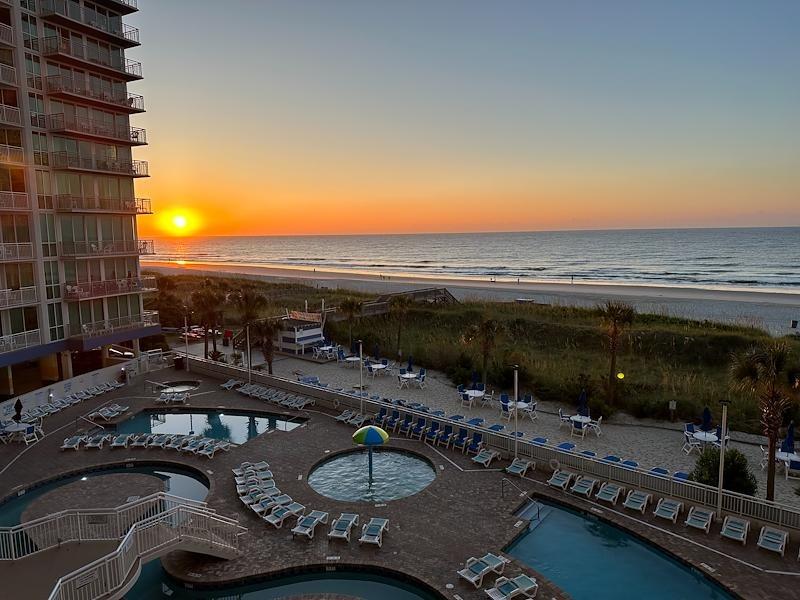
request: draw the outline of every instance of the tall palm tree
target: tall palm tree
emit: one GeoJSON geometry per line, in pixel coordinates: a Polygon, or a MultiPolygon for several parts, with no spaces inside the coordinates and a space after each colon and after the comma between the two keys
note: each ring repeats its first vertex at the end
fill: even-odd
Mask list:
{"type": "Polygon", "coordinates": [[[414,301],[408,296],[404,295],[393,296],[389,304],[390,315],[397,321],[397,328],[396,349],[399,357],[401,354],[401,340],[402,330],[409,311],[414,301]]]}
{"type": "Polygon", "coordinates": [[[214,284],[206,279],[202,288],[191,293],[191,302],[194,310],[201,324],[204,328],[204,350],[205,358],[209,358],[209,331],[212,332],[213,355],[217,355],[216,334],[217,326],[219,322],[224,304],[226,299],[225,294],[218,290],[214,284]]]}
{"type": "Polygon", "coordinates": [[[753,395],[759,401],[760,419],[764,434],[768,439],[768,457],[767,500],[774,500],[775,468],[775,454],[785,413],[796,399],[797,382],[791,383],[788,368],[790,350],[787,342],[775,340],[751,348],[739,355],[732,355],[730,370],[731,384],[733,388],[753,395]]]}
{"type": "Polygon", "coordinates": [[[613,406],[615,402],[617,358],[620,337],[626,327],[632,324],[635,318],[636,312],[633,306],[623,302],[609,300],[599,307],[602,323],[608,340],[609,362],[608,387],[608,399],[609,405],[613,406]]]}
{"type": "Polygon", "coordinates": [[[474,344],[478,346],[482,359],[482,374],[483,382],[487,384],[488,367],[491,354],[497,343],[497,339],[502,332],[503,328],[501,323],[495,319],[483,318],[480,322],[471,326],[465,335],[465,339],[467,343],[474,344]]]}
{"type": "Polygon", "coordinates": [[[267,363],[269,375],[273,375],[274,345],[274,339],[276,335],[280,330],[279,320],[271,319],[265,319],[254,323],[253,328],[262,350],[265,362],[267,363]]]}
{"type": "Polygon", "coordinates": [[[266,299],[255,288],[247,286],[242,288],[231,295],[230,300],[233,306],[240,316],[242,324],[246,326],[256,320],[266,305],[266,299]]]}
{"type": "Polygon", "coordinates": [[[349,332],[349,340],[348,347],[352,349],[353,337],[353,324],[356,316],[360,315],[362,310],[362,302],[359,301],[353,298],[347,298],[341,302],[338,309],[344,314],[348,322],[349,332]]]}

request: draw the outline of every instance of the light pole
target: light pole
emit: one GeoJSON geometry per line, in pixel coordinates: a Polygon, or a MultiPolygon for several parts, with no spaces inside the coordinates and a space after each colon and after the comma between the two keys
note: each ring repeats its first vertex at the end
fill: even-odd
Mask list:
{"type": "Polygon", "coordinates": [[[249,322],[246,326],[246,340],[247,358],[247,362],[248,384],[252,383],[251,382],[251,354],[250,335],[249,322]]]}
{"type": "Polygon", "coordinates": [[[184,305],[184,328],[185,350],[185,371],[189,372],[189,357],[188,327],[188,315],[189,311],[188,306],[184,305]]]}
{"type": "Polygon", "coordinates": [[[517,365],[513,365],[514,373],[514,419],[515,423],[514,432],[514,458],[517,459],[518,449],[518,410],[519,395],[518,392],[518,372],[519,366],[517,365]]]}
{"type": "Polygon", "coordinates": [[[724,465],[727,433],[727,410],[730,400],[728,399],[723,399],[719,401],[722,406],[722,422],[721,429],[719,471],[718,484],[717,514],[717,518],[721,518],[723,491],[724,465]]]}
{"type": "Polygon", "coordinates": [[[360,402],[360,414],[363,415],[364,414],[363,407],[363,345],[362,340],[358,340],[359,348],[359,356],[360,362],[359,366],[360,374],[359,394],[360,402]]]}

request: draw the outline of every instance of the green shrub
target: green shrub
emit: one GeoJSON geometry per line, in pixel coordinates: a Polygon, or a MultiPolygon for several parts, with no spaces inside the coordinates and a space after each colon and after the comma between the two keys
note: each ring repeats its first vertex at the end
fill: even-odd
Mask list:
{"type": "MultiPolygon", "coordinates": [[[[723,484],[723,488],[730,491],[750,495],[755,495],[757,491],[757,481],[755,476],[751,471],[746,457],[741,451],[734,449],[726,449],[723,484]]],[[[694,470],[690,474],[691,480],[713,486],[718,486],[720,450],[713,447],[707,447],[697,460],[694,470]]]]}

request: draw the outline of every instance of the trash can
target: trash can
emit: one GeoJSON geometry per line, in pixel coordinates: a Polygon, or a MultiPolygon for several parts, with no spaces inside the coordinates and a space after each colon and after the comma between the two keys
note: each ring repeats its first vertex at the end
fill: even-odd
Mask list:
{"type": "Polygon", "coordinates": [[[174,364],[175,370],[177,370],[181,371],[185,369],[185,357],[181,356],[177,356],[174,360],[174,364]]]}

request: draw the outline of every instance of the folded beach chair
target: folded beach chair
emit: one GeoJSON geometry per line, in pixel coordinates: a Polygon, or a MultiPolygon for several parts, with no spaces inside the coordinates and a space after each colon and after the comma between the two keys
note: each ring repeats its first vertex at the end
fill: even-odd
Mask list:
{"type": "Polygon", "coordinates": [[[220,384],[220,387],[227,390],[231,390],[238,385],[242,385],[244,382],[240,380],[234,379],[229,379],[229,380],[222,384],[220,384]]]}
{"type": "Polygon", "coordinates": [[[619,485],[609,482],[604,482],[595,496],[596,499],[608,502],[615,506],[623,490],[619,485]]]}
{"type": "Polygon", "coordinates": [[[61,447],[61,450],[65,450],[70,449],[77,451],[85,440],[84,436],[72,436],[72,437],[65,439],[61,447]]]}
{"type": "Polygon", "coordinates": [[[597,484],[597,480],[586,476],[579,476],[570,489],[570,492],[577,495],[581,495],[589,499],[597,484]]]}
{"type": "Polygon", "coordinates": [[[354,416],[355,416],[355,412],[352,410],[346,410],[339,415],[335,417],[334,416],[335,420],[342,422],[346,422],[354,416]]]}
{"type": "Polygon", "coordinates": [[[369,420],[369,415],[364,415],[358,414],[347,422],[357,428],[364,426],[369,420]]]}
{"type": "Polygon", "coordinates": [[[491,573],[502,574],[506,565],[509,561],[504,558],[488,552],[485,556],[479,559],[472,557],[467,560],[465,567],[457,572],[460,577],[466,580],[476,588],[480,588],[484,577],[491,573]]]}
{"type": "Polygon", "coordinates": [[[244,475],[246,471],[250,470],[257,471],[269,469],[269,465],[266,461],[262,461],[258,463],[253,463],[246,461],[239,465],[239,467],[233,468],[232,471],[235,476],[240,476],[244,475]]]}
{"type": "Polygon", "coordinates": [[[275,488],[269,489],[264,489],[257,487],[252,489],[246,494],[239,497],[240,501],[258,514],[267,512],[279,504],[272,502],[274,498],[282,495],[279,489],[275,488]]]}
{"type": "Polygon", "coordinates": [[[210,459],[214,456],[217,451],[223,450],[223,444],[219,442],[213,442],[206,445],[201,449],[196,452],[197,455],[205,456],[210,459]]]}
{"type": "Polygon", "coordinates": [[[305,536],[309,539],[313,539],[316,527],[319,523],[327,524],[328,520],[328,513],[322,511],[314,510],[308,515],[299,517],[296,525],[291,531],[293,537],[298,536],[305,536]]]}
{"type": "Polygon", "coordinates": [[[566,490],[573,477],[573,473],[563,470],[556,470],[548,481],[546,482],[548,486],[554,487],[559,489],[566,490]]]}
{"type": "Polygon", "coordinates": [[[623,504],[624,507],[641,512],[643,514],[645,513],[647,506],[651,499],[651,494],[637,490],[630,490],[623,504]]]}
{"type": "Polygon", "coordinates": [[[146,447],[157,447],[164,448],[166,444],[170,441],[170,436],[163,434],[157,434],[151,438],[146,447]]]}
{"type": "Polygon", "coordinates": [[[692,505],[685,521],[687,526],[703,530],[707,534],[709,533],[712,522],[715,515],[714,511],[692,505]]]}
{"type": "Polygon", "coordinates": [[[129,441],[129,447],[134,448],[146,447],[152,436],[151,434],[146,434],[142,433],[133,436],[129,441]]]}
{"type": "Polygon", "coordinates": [[[472,457],[472,461],[485,467],[489,467],[490,463],[496,458],[500,455],[497,451],[486,449],[482,449],[476,456],[472,457]]]}
{"type": "Polygon", "coordinates": [[[511,474],[516,475],[522,477],[526,474],[528,470],[534,468],[534,463],[520,458],[515,458],[511,464],[505,468],[505,472],[511,474]]]}
{"type": "Polygon", "coordinates": [[[101,449],[104,443],[109,440],[112,436],[105,434],[96,434],[87,439],[85,443],[85,448],[92,448],[101,449]]]}
{"type": "Polygon", "coordinates": [[[133,436],[129,434],[121,434],[115,436],[111,441],[110,448],[127,448],[130,440],[133,436]]]}
{"type": "Polygon", "coordinates": [[[725,517],[720,533],[721,536],[732,540],[740,542],[744,545],[746,541],[749,530],[750,522],[742,518],[729,515],[725,517]]]}
{"type": "Polygon", "coordinates": [[[763,526],[760,531],[759,538],[757,543],[758,547],[777,553],[784,557],[785,550],[788,540],[788,533],[785,531],[767,526],[763,526]]]}
{"type": "Polygon", "coordinates": [[[248,479],[243,483],[236,485],[237,494],[241,496],[255,489],[266,490],[278,490],[274,480],[260,480],[256,478],[251,479],[248,479]]]}
{"type": "Polygon", "coordinates": [[[505,577],[501,577],[496,580],[494,586],[486,590],[487,595],[493,600],[505,600],[518,597],[532,598],[535,597],[538,591],[538,585],[536,580],[523,573],[511,579],[505,577]]]}
{"type": "Polygon", "coordinates": [[[251,479],[262,481],[270,480],[274,479],[272,471],[266,470],[260,471],[258,470],[251,469],[244,471],[243,475],[235,476],[234,479],[236,484],[241,484],[251,479]]]}
{"type": "Polygon", "coordinates": [[[184,435],[173,435],[170,440],[170,441],[166,443],[164,447],[168,449],[174,449],[178,450],[184,445],[196,438],[194,436],[184,435]]]}
{"type": "Polygon", "coordinates": [[[667,498],[660,498],[653,513],[656,516],[676,523],[677,518],[682,508],[682,502],[681,502],[667,498]]]}
{"type": "Polygon", "coordinates": [[[328,539],[344,539],[349,543],[352,528],[358,524],[359,515],[348,513],[342,513],[333,523],[331,529],[328,534],[328,539]]]}
{"type": "Polygon", "coordinates": [[[265,515],[263,519],[277,528],[281,528],[285,520],[290,517],[300,515],[304,512],[305,508],[302,504],[296,502],[292,502],[285,506],[275,506],[272,511],[265,515]]]}
{"type": "Polygon", "coordinates": [[[367,543],[377,545],[382,548],[382,537],[386,529],[387,531],[389,520],[384,518],[371,518],[368,524],[364,525],[362,528],[362,534],[359,540],[359,544],[367,543]]]}

